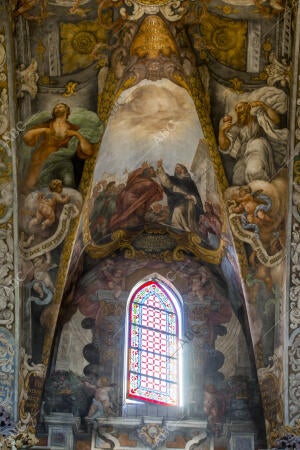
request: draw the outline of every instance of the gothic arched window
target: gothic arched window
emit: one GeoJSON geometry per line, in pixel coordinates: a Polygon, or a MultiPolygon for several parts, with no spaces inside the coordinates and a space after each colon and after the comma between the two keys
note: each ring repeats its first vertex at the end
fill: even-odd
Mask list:
{"type": "Polygon", "coordinates": [[[182,303],[179,297],[169,285],[158,277],[151,276],[147,280],[136,285],[128,299],[126,321],[126,336],[127,348],[125,354],[125,363],[127,378],[125,384],[126,400],[150,402],[170,406],[180,406],[182,399],[181,389],[182,385],[182,361],[180,341],[182,332],[182,303]]]}

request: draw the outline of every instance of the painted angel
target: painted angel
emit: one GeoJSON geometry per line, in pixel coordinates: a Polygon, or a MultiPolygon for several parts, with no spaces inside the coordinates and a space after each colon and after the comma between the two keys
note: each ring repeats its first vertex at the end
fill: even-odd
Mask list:
{"type": "Polygon", "coordinates": [[[29,192],[34,189],[48,186],[53,179],[60,179],[65,187],[75,188],[78,183],[74,166],[74,159],[77,160],[76,166],[83,166],[83,162],[94,154],[95,146],[99,141],[103,130],[103,127],[98,117],[95,113],[82,108],[77,108],[71,113],[69,106],[64,103],[58,103],[54,107],[51,113],[47,111],[38,113],[31,117],[26,124],[26,130],[23,136],[24,145],[22,150],[25,155],[27,152],[26,174],[24,184],[24,188],[25,192],[29,192]],[[28,147],[34,148],[32,154],[28,156],[28,147]]]}

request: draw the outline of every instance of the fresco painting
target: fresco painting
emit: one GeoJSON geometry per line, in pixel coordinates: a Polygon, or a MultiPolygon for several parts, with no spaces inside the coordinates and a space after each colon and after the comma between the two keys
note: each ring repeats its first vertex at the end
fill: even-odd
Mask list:
{"type": "MultiPolygon", "coordinates": [[[[103,126],[95,113],[81,108],[76,108],[71,112],[70,108],[64,101],[54,105],[52,112],[46,111],[40,112],[32,116],[26,123],[22,138],[21,147],[24,158],[22,162],[23,173],[22,190],[21,196],[23,200],[20,218],[20,247],[22,254],[20,275],[28,297],[24,300],[28,303],[27,316],[33,315],[37,316],[41,315],[37,322],[32,321],[32,335],[28,339],[27,344],[32,342],[32,336],[43,334],[41,325],[43,308],[50,303],[53,298],[61,248],[62,244],[68,233],[71,221],[79,215],[83,202],[82,195],[78,189],[82,173],[84,160],[91,158],[95,152],[103,130],[103,126]]],[[[34,354],[37,362],[41,356],[30,347],[30,352],[34,354]]]]}
{"type": "MultiPolygon", "coordinates": [[[[288,235],[290,204],[294,201],[293,216],[299,223],[297,161],[291,175],[293,118],[297,107],[291,91],[292,51],[296,47],[291,28],[297,29],[297,2],[278,0],[135,1],[86,0],[10,1],[2,8],[12,27],[7,47],[6,24],[0,31],[0,216],[1,228],[0,319],[3,352],[13,373],[20,366],[20,381],[16,383],[5,365],[1,372],[1,414],[12,429],[0,441],[5,448],[27,448],[38,443],[38,448],[95,449],[119,448],[184,449],[259,449],[281,445],[288,407],[288,370],[297,375],[294,362],[285,370],[284,355],[288,348],[297,362],[297,296],[288,319],[289,243],[292,238],[293,262],[297,267],[298,232],[288,235]],[[11,420],[12,402],[19,397],[19,422],[11,420]],[[15,64],[16,82],[8,82],[7,68],[15,64]],[[291,341],[287,347],[288,321],[293,320],[291,341]],[[290,202],[291,176],[295,176],[293,197],[290,202]],[[11,62],[5,53],[14,47],[15,55],[11,62]],[[9,106],[9,98],[16,99],[17,108],[9,106]],[[18,179],[17,194],[10,181],[18,179]],[[13,315],[15,293],[17,320],[13,315]],[[11,204],[17,199],[19,210],[11,204]]],[[[299,416],[294,398],[294,407],[287,413],[294,418],[299,416]]],[[[295,431],[289,441],[296,442],[295,431]]]]}
{"type": "Polygon", "coordinates": [[[284,126],[287,107],[287,97],[285,92],[275,87],[264,87],[247,94],[240,95],[232,99],[226,98],[227,111],[235,111],[224,115],[219,124],[219,148],[226,159],[228,177],[232,184],[225,192],[224,196],[229,216],[229,220],[234,236],[246,244],[249,267],[245,279],[247,291],[249,318],[252,328],[252,334],[255,345],[260,347],[260,358],[266,363],[274,351],[280,351],[282,341],[274,338],[273,345],[266,343],[265,336],[278,313],[279,304],[284,294],[284,272],[287,210],[286,195],[288,188],[288,173],[286,167],[288,156],[288,130],[284,126]]]}
{"type": "Polygon", "coordinates": [[[221,209],[216,180],[210,176],[210,182],[206,184],[206,173],[213,169],[194,105],[185,90],[165,80],[155,82],[145,81],[123,93],[113,109],[113,113],[109,120],[101,145],[101,156],[96,164],[91,198],[89,208],[90,213],[89,224],[93,241],[98,244],[112,232],[119,229],[141,229],[146,223],[151,224],[159,223],[172,229],[199,234],[209,247],[208,233],[215,235],[215,243],[220,237],[221,229],[218,234],[212,232],[213,228],[209,224],[207,218],[208,214],[221,224],[221,209]],[[119,142],[122,142],[122,160],[119,159],[119,142]],[[182,155],[183,145],[185,149],[183,160],[182,155]],[[133,171],[128,167],[137,167],[133,171]],[[141,165],[135,166],[139,160],[141,165]]]}

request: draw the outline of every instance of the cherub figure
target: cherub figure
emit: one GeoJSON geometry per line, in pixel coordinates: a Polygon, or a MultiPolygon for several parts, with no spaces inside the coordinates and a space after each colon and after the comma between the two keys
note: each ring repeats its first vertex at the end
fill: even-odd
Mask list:
{"type": "Polygon", "coordinates": [[[110,396],[112,391],[115,384],[111,384],[108,378],[104,376],[98,378],[97,383],[92,384],[87,381],[84,381],[84,385],[93,390],[94,396],[88,415],[89,419],[95,419],[104,415],[109,416],[114,415],[113,409],[113,404],[110,396]]]}
{"type": "Polygon", "coordinates": [[[68,203],[70,199],[70,195],[62,195],[63,187],[62,181],[58,179],[55,179],[50,182],[49,187],[50,193],[45,195],[42,193],[38,193],[38,198],[39,204],[34,218],[30,220],[29,225],[30,230],[31,228],[37,225],[42,224],[42,230],[44,230],[52,225],[55,221],[56,217],[55,213],[57,204],[64,204],[68,203]]]}
{"type": "Polygon", "coordinates": [[[242,224],[245,229],[249,229],[253,230],[259,237],[259,228],[267,223],[272,223],[272,219],[268,213],[272,207],[272,200],[260,190],[253,192],[249,186],[241,186],[239,189],[239,195],[233,198],[229,203],[231,213],[243,213],[242,224]],[[232,200],[234,204],[230,207],[232,200]]]}

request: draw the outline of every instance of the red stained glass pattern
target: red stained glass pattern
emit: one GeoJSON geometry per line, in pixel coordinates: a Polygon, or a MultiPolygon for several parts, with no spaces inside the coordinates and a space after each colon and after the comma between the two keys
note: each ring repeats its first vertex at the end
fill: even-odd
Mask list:
{"type": "Polygon", "coordinates": [[[179,333],[177,312],[171,297],[159,282],[154,280],[145,283],[134,293],[131,299],[129,308],[128,365],[129,369],[127,394],[128,398],[146,401],[173,406],[179,405],[179,349],[178,345],[179,333]]]}

